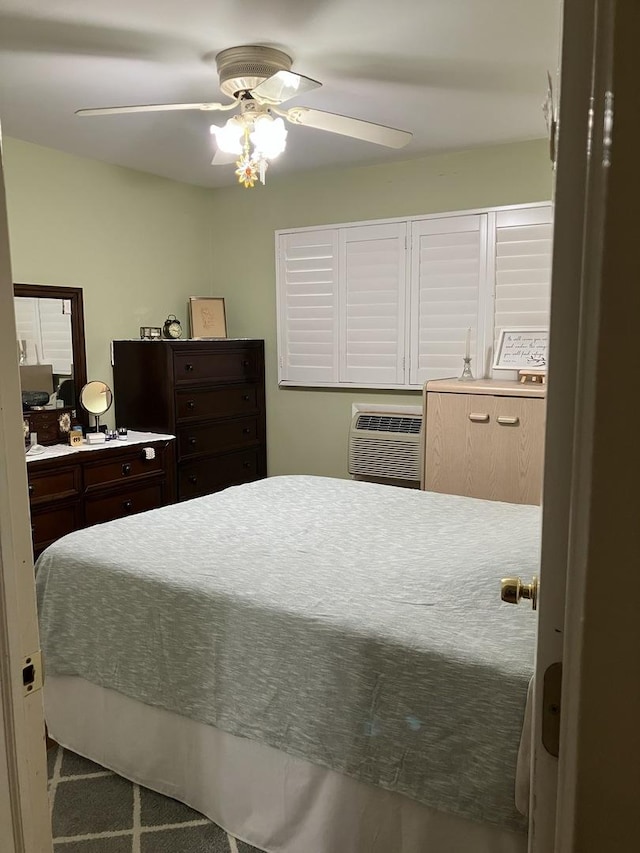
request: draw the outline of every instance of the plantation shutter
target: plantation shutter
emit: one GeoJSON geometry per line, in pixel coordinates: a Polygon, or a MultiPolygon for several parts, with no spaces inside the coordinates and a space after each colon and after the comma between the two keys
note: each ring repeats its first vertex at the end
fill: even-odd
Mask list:
{"type": "Polygon", "coordinates": [[[393,223],[340,229],[340,284],[339,291],[340,343],[339,382],[390,385],[404,383],[406,275],[406,223],[393,223]]]}
{"type": "Polygon", "coordinates": [[[482,375],[483,368],[478,359],[481,350],[478,339],[484,302],[480,287],[486,272],[486,215],[464,215],[428,219],[414,222],[412,228],[412,261],[411,354],[410,385],[422,386],[426,380],[452,377],[461,374],[467,331],[471,328],[471,343],[472,369],[475,375],[482,375]]]}
{"type": "Polygon", "coordinates": [[[551,205],[533,208],[496,212],[495,265],[495,336],[496,340],[500,329],[526,326],[548,328],[550,316],[551,269],[552,255],[552,236],[553,230],[551,205]]]}
{"type": "Polygon", "coordinates": [[[307,384],[338,382],[337,299],[337,229],[314,230],[279,235],[278,299],[279,333],[279,380],[284,384],[307,384]]]}
{"type": "Polygon", "coordinates": [[[16,329],[16,334],[18,341],[25,341],[27,364],[37,364],[42,355],[39,322],[37,307],[37,299],[29,297],[14,298],[16,329]]]}
{"type": "Polygon", "coordinates": [[[28,364],[51,364],[53,374],[71,375],[72,369],[72,339],[70,305],[70,300],[42,298],[19,297],[14,300],[16,320],[16,332],[18,340],[25,340],[28,364]]]}
{"type": "Polygon", "coordinates": [[[42,347],[42,359],[44,363],[51,364],[54,374],[70,375],[72,371],[72,341],[70,301],[57,299],[41,298],[38,301],[42,347]]]}

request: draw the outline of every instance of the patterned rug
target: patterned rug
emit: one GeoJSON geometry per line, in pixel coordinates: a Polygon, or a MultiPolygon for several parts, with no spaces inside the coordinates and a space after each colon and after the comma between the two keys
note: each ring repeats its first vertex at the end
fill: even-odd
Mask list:
{"type": "Polygon", "coordinates": [[[257,849],[234,838],[199,813],[174,800],[132,783],[98,765],[60,747],[48,750],[49,786],[55,853],[261,853],[257,849]]]}

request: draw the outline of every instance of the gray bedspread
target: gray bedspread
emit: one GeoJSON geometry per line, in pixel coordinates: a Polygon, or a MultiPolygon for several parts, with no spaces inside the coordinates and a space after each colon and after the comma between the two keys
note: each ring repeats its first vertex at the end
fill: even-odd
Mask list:
{"type": "Polygon", "coordinates": [[[517,829],[526,828],[514,805],[515,766],[528,682],[532,674],[536,619],[530,608],[506,606],[499,601],[499,579],[507,573],[533,574],[539,562],[540,509],[318,477],[277,477],[73,533],[50,546],[38,560],[37,575],[41,636],[48,674],[75,675],[147,703],[173,711],[408,796],[440,810],[517,829]]]}

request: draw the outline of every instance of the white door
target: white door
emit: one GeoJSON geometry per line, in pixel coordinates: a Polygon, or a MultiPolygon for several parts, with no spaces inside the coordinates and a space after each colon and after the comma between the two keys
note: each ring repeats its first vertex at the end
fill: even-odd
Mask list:
{"type": "Polygon", "coordinates": [[[560,702],[554,686],[560,672],[562,697],[575,697],[580,668],[581,645],[578,620],[570,617],[580,603],[586,565],[579,557],[587,532],[583,520],[590,489],[592,431],[596,376],[595,355],[599,346],[597,319],[608,155],[604,142],[612,60],[609,41],[613,3],[565,1],[561,74],[560,114],[555,195],[551,314],[550,367],[547,415],[539,625],[533,711],[532,760],[529,845],[530,853],[548,853],[573,850],[571,797],[575,794],[577,780],[572,761],[579,709],[573,700],[560,702]]]}
{"type": "Polygon", "coordinates": [[[37,621],[20,396],[12,282],[2,160],[2,150],[0,145],[0,366],[0,529],[0,846],[3,853],[50,853],[52,846],[47,791],[46,755],[37,621]]]}

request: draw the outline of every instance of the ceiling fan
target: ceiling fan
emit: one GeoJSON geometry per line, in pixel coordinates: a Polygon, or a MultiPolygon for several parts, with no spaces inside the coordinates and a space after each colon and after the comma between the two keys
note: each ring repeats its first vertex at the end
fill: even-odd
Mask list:
{"type": "Polygon", "coordinates": [[[412,133],[363,120],[302,106],[280,109],[281,105],[293,97],[320,87],[320,82],[291,71],[292,59],[285,52],[269,47],[252,45],[229,48],[217,54],[216,63],[222,92],[233,100],[229,103],[198,103],[137,105],[77,110],[76,115],[87,116],[182,110],[218,111],[239,110],[224,126],[211,125],[211,133],[216,136],[217,149],[212,165],[224,165],[235,162],[237,179],[246,187],[252,187],[257,179],[264,183],[267,164],[285,149],[287,132],[283,119],[290,123],[343,135],[393,148],[402,148],[412,139],[412,133]]]}

